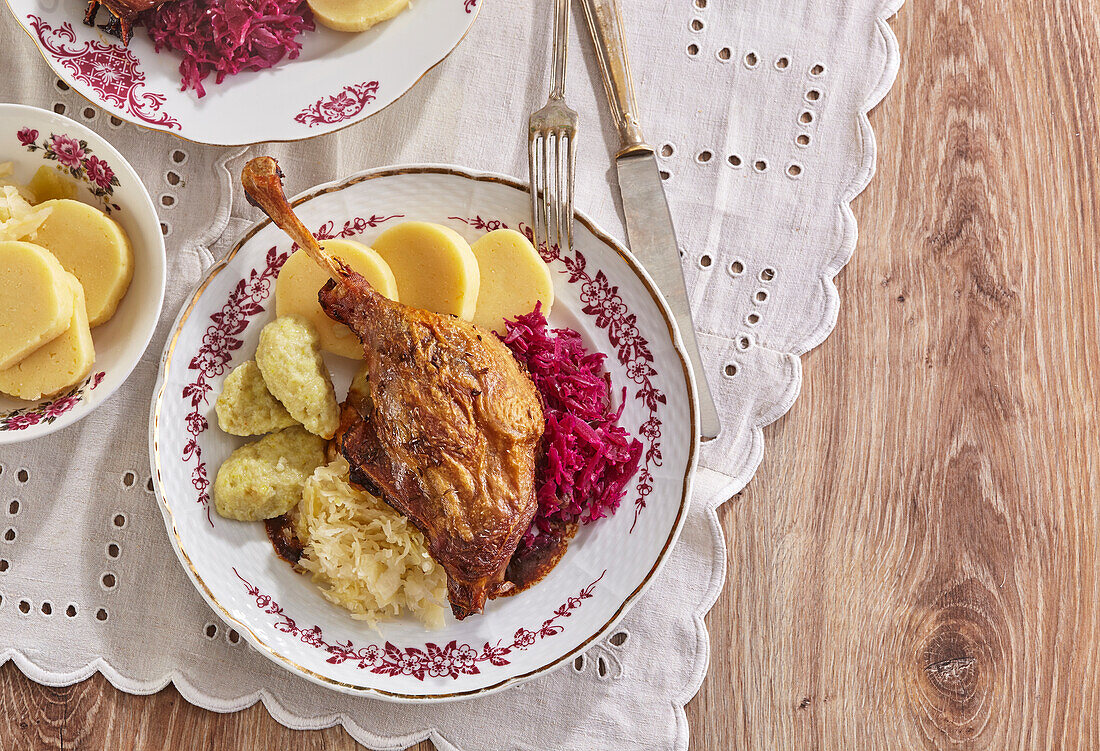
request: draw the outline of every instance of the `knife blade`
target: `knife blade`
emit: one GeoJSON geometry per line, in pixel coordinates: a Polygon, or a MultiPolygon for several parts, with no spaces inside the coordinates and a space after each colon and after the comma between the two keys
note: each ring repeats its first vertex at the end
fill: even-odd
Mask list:
{"type": "Polygon", "coordinates": [[[699,401],[701,439],[705,441],[717,437],[721,428],[720,419],[710,389],[699,351],[689,304],[679,248],[671,215],[660,177],[654,149],[645,142],[637,119],[634,93],[617,0],[582,0],[586,21],[594,42],[607,96],[621,141],[621,149],[616,155],[616,165],[629,247],[656,283],[666,300],[674,318],[694,373],[699,401]]]}

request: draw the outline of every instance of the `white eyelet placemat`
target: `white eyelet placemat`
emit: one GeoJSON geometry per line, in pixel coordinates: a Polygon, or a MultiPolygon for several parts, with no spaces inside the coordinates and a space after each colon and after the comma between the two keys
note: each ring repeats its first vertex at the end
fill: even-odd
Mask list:
{"type": "MultiPolygon", "coordinates": [[[[888,23],[901,0],[802,1],[638,0],[622,7],[645,132],[659,150],[707,365],[725,427],[721,438],[704,446],[692,506],[681,538],[658,580],[612,635],[570,666],[499,695],[443,706],[404,706],[340,695],[294,677],[255,653],[218,621],[190,585],[173,555],[151,487],[144,427],[166,329],[205,267],[259,217],[241,198],[234,179],[246,157],[267,152],[281,160],[292,193],[364,168],[394,163],[437,162],[520,176],[526,174],[526,116],[546,100],[550,8],[544,3],[486,1],[480,18],[459,48],[407,95],[366,122],[304,144],[234,149],[203,147],[113,120],[58,83],[10,16],[0,22],[0,99],[62,111],[105,135],[142,173],[159,209],[169,250],[169,284],[159,332],[127,385],[89,418],[50,437],[0,449],[0,662],[11,659],[33,680],[56,686],[78,681],[98,670],[123,691],[151,694],[172,681],[189,702],[218,711],[235,711],[261,700],[276,720],[295,729],[341,725],[366,747],[397,750],[429,737],[442,749],[686,749],[689,735],[683,707],[697,691],[706,672],[709,646],[703,619],[724,584],[726,551],[714,509],[748,483],[765,449],[761,428],[787,412],[800,390],[799,356],[821,342],[835,325],[839,304],[832,280],[855,248],[856,227],[847,203],[869,182],[875,163],[874,139],[866,115],[891,86],[900,60],[888,23]]],[[[590,42],[574,32],[566,96],[581,117],[576,203],[613,236],[624,237],[612,187],[614,139],[590,42]]],[[[577,11],[573,29],[585,32],[577,11]]]]}

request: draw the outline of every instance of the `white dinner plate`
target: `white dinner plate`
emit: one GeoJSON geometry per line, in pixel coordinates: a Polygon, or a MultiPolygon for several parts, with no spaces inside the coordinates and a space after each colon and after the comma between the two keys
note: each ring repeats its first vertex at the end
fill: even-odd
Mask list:
{"type": "MultiPolygon", "coordinates": [[[[292,242],[267,219],[253,227],[227,256],[210,270],[181,310],[165,349],[151,410],[150,443],[152,470],[166,525],[183,567],[214,610],[262,653],[288,669],[334,689],[403,701],[457,699],[502,689],[562,664],[613,627],[653,578],[675,542],[686,510],[697,443],[696,405],[690,371],[674,323],[651,280],[627,251],[578,213],[575,251],[543,250],[554,275],[556,299],[549,322],[581,331],[589,347],[605,353],[616,396],[626,389],[622,424],[644,444],[641,467],[616,515],[583,527],[556,568],[542,581],[516,596],[489,601],[483,614],[456,621],[449,614],[444,629],[430,632],[411,617],[382,623],[378,632],[326,601],[312,583],[275,555],[262,524],[221,519],[211,508],[211,483],[222,461],[243,441],[218,430],[213,405],[228,370],[254,354],[260,328],[273,318],[272,293],[276,276],[292,242]]],[[[383,230],[403,220],[425,220],[450,226],[471,242],[490,229],[506,226],[526,231],[531,202],[526,187],[509,179],[449,167],[413,166],[376,170],[312,189],[294,200],[298,214],[319,238],[350,237],[368,244],[383,230]]],[[[340,397],[355,367],[351,361],[326,355],[340,397]]]]}
{"type": "MultiPolygon", "coordinates": [[[[178,135],[192,141],[216,145],[242,145],[270,141],[300,140],[334,131],[372,115],[400,97],[459,43],[474,22],[482,0],[414,0],[410,7],[393,19],[362,33],[337,32],[321,26],[299,37],[303,47],[299,57],[259,72],[242,72],[216,84],[212,75],[203,81],[207,94],[200,99],[193,90],[181,91],[180,56],[166,49],[157,54],[144,28],[136,27],[128,48],[113,36],[82,23],[86,3],[69,0],[7,0],[8,7],[58,76],[96,105],[129,122],[178,135]]],[[[101,8],[102,23],[109,14],[101,8]]]]}

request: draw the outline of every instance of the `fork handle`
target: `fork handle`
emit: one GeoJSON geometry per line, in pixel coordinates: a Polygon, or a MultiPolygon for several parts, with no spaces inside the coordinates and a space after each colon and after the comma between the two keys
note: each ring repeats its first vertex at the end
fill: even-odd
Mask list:
{"type": "Polygon", "coordinates": [[[550,98],[559,100],[564,98],[568,43],[568,22],[570,7],[570,0],[556,0],[556,10],[554,20],[554,38],[550,98]]]}
{"type": "Polygon", "coordinates": [[[651,150],[644,138],[638,122],[637,108],[627,52],[617,0],[581,0],[587,24],[594,41],[607,96],[620,138],[621,146],[618,156],[638,151],[651,150]]]}

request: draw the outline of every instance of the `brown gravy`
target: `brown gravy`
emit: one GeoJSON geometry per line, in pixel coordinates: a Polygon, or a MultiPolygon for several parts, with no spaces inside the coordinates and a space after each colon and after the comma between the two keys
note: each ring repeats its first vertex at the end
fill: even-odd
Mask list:
{"type": "Polygon", "coordinates": [[[298,538],[293,524],[287,515],[283,515],[265,521],[265,527],[269,538],[278,557],[293,565],[298,563],[303,553],[304,547],[298,538]]]}
{"type": "Polygon", "coordinates": [[[513,556],[506,570],[505,580],[515,586],[502,596],[510,596],[529,588],[543,579],[561,560],[578,529],[577,523],[554,525],[550,532],[540,535],[536,544],[528,549],[521,546],[513,556]]]}

